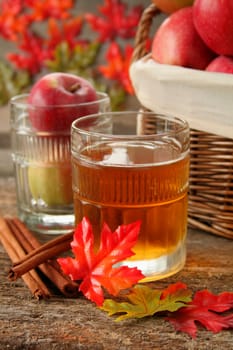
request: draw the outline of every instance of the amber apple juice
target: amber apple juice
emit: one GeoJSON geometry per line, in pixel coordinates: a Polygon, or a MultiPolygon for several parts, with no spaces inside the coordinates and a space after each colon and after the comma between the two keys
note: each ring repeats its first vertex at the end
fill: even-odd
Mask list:
{"type": "Polygon", "coordinates": [[[101,229],[104,222],[108,224],[111,230],[115,230],[118,225],[131,223],[138,220],[142,221],[138,241],[133,250],[135,254],[125,263],[130,266],[138,266],[146,276],[146,280],[152,280],[170,275],[181,269],[185,261],[185,242],[187,223],[187,199],[189,164],[189,157],[187,152],[181,156],[176,144],[171,142],[132,142],[98,142],[83,149],[77,158],[74,152],[72,161],[74,201],[74,207],[76,222],[80,222],[84,216],[88,217],[93,226],[96,248],[98,250],[101,229]]]}

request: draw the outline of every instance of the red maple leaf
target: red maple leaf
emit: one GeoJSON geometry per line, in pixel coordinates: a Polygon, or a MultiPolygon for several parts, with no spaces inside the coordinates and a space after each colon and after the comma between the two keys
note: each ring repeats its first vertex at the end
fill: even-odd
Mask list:
{"type": "Polygon", "coordinates": [[[214,333],[218,333],[223,329],[233,328],[233,313],[222,315],[221,313],[233,309],[233,292],[224,292],[217,295],[213,294],[207,290],[197,291],[194,297],[192,302],[188,303],[186,307],[182,308],[177,311],[173,313],[166,319],[173,324],[176,330],[181,331],[188,333],[191,337],[195,338],[197,331],[196,321],[206,328],[214,333]]]}
{"type": "Polygon", "coordinates": [[[127,15],[127,5],[120,0],[106,0],[103,6],[99,6],[99,10],[102,16],[98,16],[91,13],[87,13],[85,17],[87,21],[93,29],[99,33],[99,40],[102,42],[109,40],[113,40],[117,36],[121,37],[125,39],[132,38],[135,36],[137,26],[140,19],[141,15],[143,9],[142,6],[135,6],[129,10],[127,15]]]}
{"type": "Polygon", "coordinates": [[[74,234],[74,238],[71,245],[75,258],[68,257],[64,258],[59,258],[58,261],[64,273],[69,275],[74,280],[82,280],[79,289],[86,297],[94,302],[100,307],[103,303],[104,299],[102,286],[112,295],[117,295],[123,289],[129,288],[145,276],[136,268],[130,268],[126,266],[115,267],[114,265],[133,255],[132,248],[136,243],[140,228],[140,221],[131,224],[119,226],[116,231],[112,232],[106,223],[104,224],[101,233],[100,246],[98,252],[94,253],[94,237],[91,225],[87,218],[83,218],[82,222],[77,226],[74,234]]]}

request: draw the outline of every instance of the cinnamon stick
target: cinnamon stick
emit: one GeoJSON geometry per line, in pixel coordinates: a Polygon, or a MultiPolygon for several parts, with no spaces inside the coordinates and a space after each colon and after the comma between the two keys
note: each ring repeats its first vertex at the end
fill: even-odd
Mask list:
{"type": "Polygon", "coordinates": [[[39,263],[41,263],[51,258],[54,258],[55,256],[70,250],[70,244],[73,238],[73,232],[69,232],[71,233],[65,234],[63,235],[51,240],[44,244],[39,246],[35,249],[31,251],[24,257],[18,261],[14,263],[14,266],[20,265],[24,263],[25,262],[29,263],[29,262],[32,258],[32,263],[33,267],[35,267],[34,263],[34,259],[37,259],[39,263]]]}
{"type": "MultiPolygon", "coordinates": [[[[3,246],[11,260],[14,263],[25,255],[25,253],[23,249],[12,233],[4,219],[0,217],[0,240],[3,246]]],[[[42,281],[39,276],[35,270],[31,270],[31,271],[23,275],[22,278],[24,282],[30,290],[33,296],[37,299],[47,298],[51,296],[50,292],[46,286],[42,281]]]]}
{"type": "MultiPolygon", "coordinates": [[[[78,294],[78,284],[70,279],[67,275],[63,274],[58,263],[54,260],[50,260],[37,265],[38,267],[49,280],[67,297],[76,297],[78,294]]],[[[15,236],[21,243],[23,247],[27,253],[32,253],[35,249],[39,249],[41,246],[41,244],[28,228],[24,224],[24,223],[17,218],[8,219],[10,218],[6,219],[8,224],[15,236]]],[[[10,271],[10,279],[16,279],[18,275],[13,272],[14,266],[10,271]]],[[[18,261],[14,264],[18,269],[21,265],[18,261]]],[[[64,236],[58,240],[60,242],[64,240],[64,236]]],[[[24,261],[24,266],[27,258],[29,254],[28,254],[23,261],[24,261]]],[[[36,257],[35,255],[32,255],[34,260],[35,261],[36,257]]],[[[69,243],[68,249],[63,248],[67,250],[71,247],[69,243]]],[[[71,235],[67,235],[69,240],[71,235]]],[[[20,275],[23,273],[20,271],[20,275]]]]}
{"type": "Polygon", "coordinates": [[[14,280],[43,263],[48,260],[54,258],[61,253],[68,251],[70,248],[71,234],[67,234],[66,240],[62,237],[57,238],[46,243],[35,249],[27,254],[24,258],[19,260],[12,265],[14,266],[10,269],[9,276],[10,280],[14,280]],[[60,238],[63,238],[63,241],[60,242],[60,238]]]}

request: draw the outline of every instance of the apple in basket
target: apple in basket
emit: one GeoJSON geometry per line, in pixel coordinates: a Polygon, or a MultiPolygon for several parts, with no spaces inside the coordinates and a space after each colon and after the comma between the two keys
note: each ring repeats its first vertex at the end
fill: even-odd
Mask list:
{"type": "Polygon", "coordinates": [[[169,14],[174,12],[181,8],[188,6],[190,6],[193,4],[194,0],[153,0],[153,3],[162,11],[169,14]]]}
{"type": "Polygon", "coordinates": [[[175,65],[198,69],[204,69],[216,55],[209,49],[200,37],[194,26],[193,19],[193,6],[183,8],[173,13],[164,20],[158,29],[154,36],[152,44],[152,57],[158,62],[164,64],[175,65]]]}
{"type": "Polygon", "coordinates": [[[206,68],[206,71],[214,72],[218,72],[230,74],[233,74],[233,58],[221,55],[217,57],[212,61],[210,63],[206,68]]]}
{"type": "Polygon", "coordinates": [[[193,18],[195,27],[201,37],[208,47],[218,54],[221,55],[226,55],[233,56],[233,0],[195,0],[193,7],[193,18]]]}
{"type": "Polygon", "coordinates": [[[97,100],[97,95],[93,86],[86,80],[76,75],[65,73],[52,73],[46,75],[36,82],[32,88],[28,98],[29,108],[29,118],[35,130],[35,134],[38,139],[38,154],[39,152],[38,161],[29,159],[28,178],[29,186],[33,200],[45,207],[71,205],[73,200],[71,181],[71,168],[69,148],[71,123],[77,118],[98,111],[98,103],[84,104],[88,102],[93,102],[97,100]]]}

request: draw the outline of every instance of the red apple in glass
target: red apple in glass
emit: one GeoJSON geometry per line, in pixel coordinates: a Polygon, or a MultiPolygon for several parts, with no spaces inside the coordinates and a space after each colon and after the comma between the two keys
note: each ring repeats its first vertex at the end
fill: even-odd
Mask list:
{"type": "Polygon", "coordinates": [[[65,73],[52,73],[46,75],[36,82],[32,88],[28,98],[29,118],[34,129],[38,132],[36,136],[38,140],[37,144],[46,145],[37,152],[45,161],[38,161],[36,165],[29,160],[28,173],[28,179],[30,191],[34,201],[40,202],[40,204],[47,208],[71,205],[73,200],[70,154],[65,152],[61,159],[60,155],[70,142],[70,135],[71,123],[77,118],[98,112],[99,105],[96,91],[88,81],[76,75],[65,73]],[[47,132],[44,134],[39,132],[47,132]],[[58,152],[59,146],[61,150],[58,152]]]}
{"type": "Polygon", "coordinates": [[[28,102],[30,106],[29,116],[33,127],[39,131],[46,131],[50,132],[61,131],[69,131],[72,123],[76,118],[90,114],[96,113],[98,110],[98,104],[95,103],[91,104],[97,100],[97,95],[95,90],[91,84],[86,80],[76,75],[65,73],[52,73],[46,75],[36,82],[29,95],[28,102]]]}
{"type": "Polygon", "coordinates": [[[152,44],[152,57],[158,62],[164,64],[175,65],[203,70],[214,57],[214,53],[207,47],[200,37],[195,28],[193,22],[193,7],[187,7],[179,10],[170,15],[160,26],[155,34],[152,44]]]}
{"type": "Polygon", "coordinates": [[[153,0],[153,2],[161,11],[165,13],[170,14],[176,11],[181,8],[185,7],[190,6],[193,4],[194,0],[153,0]]]}
{"type": "Polygon", "coordinates": [[[219,72],[224,73],[233,74],[233,57],[229,57],[220,55],[220,56],[217,57],[212,61],[210,63],[207,67],[206,70],[212,72],[219,72]]]}
{"type": "Polygon", "coordinates": [[[210,48],[219,55],[228,55],[233,56],[233,0],[195,0],[193,7],[193,18],[196,29],[203,40],[206,44],[210,48]]]}

